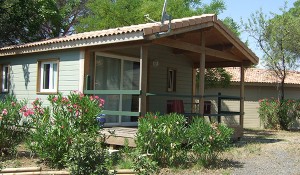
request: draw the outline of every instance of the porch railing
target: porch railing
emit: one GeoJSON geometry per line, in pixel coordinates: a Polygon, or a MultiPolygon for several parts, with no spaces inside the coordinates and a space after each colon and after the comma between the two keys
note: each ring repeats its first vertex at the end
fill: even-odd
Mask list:
{"type": "MultiPolygon", "coordinates": [[[[242,98],[235,96],[231,96],[223,95],[220,93],[216,94],[218,95],[204,95],[203,97],[206,99],[217,99],[217,109],[216,113],[208,113],[202,114],[205,116],[210,116],[208,117],[214,116],[218,117],[218,122],[221,122],[221,116],[241,115],[240,111],[226,111],[222,110],[222,101],[225,100],[239,100],[242,98]]],[[[142,91],[140,90],[85,90],[83,94],[92,95],[142,95],[142,91]]],[[[146,93],[146,96],[150,96],[148,97],[155,96],[159,97],[163,96],[165,97],[180,98],[189,98],[192,102],[192,99],[199,99],[203,96],[199,95],[175,94],[165,93],[164,93],[146,93]]],[[[111,115],[130,116],[140,116],[141,114],[140,112],[124,111],[119,111],[103,110],[103,113],[107,115],[111,115]]],[[[190,109],[194,109],[193,111],[189,112],[189,115],[195,115],[193,116],[202,115],[198,112],[199,110],[199,102],[197,103],[184,103],[192,105],[190,109]]]]}
{"type": "MultiPolygon", "coordinates": [[[[142,94],[141,90],[84,90],[84,94],[89,95],[140,95],[142,94]]],[[[103,110],[102,113],[108,115],[112,115],[129,116],[140,116],[140,112],[124,111],[119,111],[103,110]]]]}

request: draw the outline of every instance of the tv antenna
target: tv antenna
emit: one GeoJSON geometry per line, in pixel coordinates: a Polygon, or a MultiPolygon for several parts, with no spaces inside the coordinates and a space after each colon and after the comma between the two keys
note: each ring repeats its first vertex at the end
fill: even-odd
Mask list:
{"type": "MultiPolygon", "coordinates": [[[[171,30],[171,24],[172,16],[168,14],[167,13],[166,9],[167,5],[167,0],[165,0],[164,3],[162,11],[161,24],[159,25],[163,26],[165,21],[167,20],[169,21],[168,26],[168,31],[164,32],[160,32],[155,35],[158,37],[161,35],[169,33],[171,30]]],[[[154,23],[160,23],[154,20],[149,17],[149,14],[147,14],[143,16],[145,17],[145,18],[150,21],[154,23]]]]}
{"type": "Polygon", "coordinates": [[[172,17],[172,16],[167,14],[166,10],[167,4],[167,0],[165,0],[164,3],[162,11],[161,25],[163,25],[165,20],[169,20],[169,25],[171,23],[172,17]]]}

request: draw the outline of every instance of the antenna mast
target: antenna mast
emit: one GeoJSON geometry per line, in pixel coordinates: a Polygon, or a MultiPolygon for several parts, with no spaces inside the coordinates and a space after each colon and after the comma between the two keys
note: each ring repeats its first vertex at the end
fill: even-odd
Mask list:
{"type": "Polygon", "coordinates": [[[164,3],[164,5],[162,11],[161,25],[163,25],[165,20],[169,20],[169,25],[172,19],[170,18],[172,18],[170,14],[169,16],[166,11],[167,4],[167,0],[165,0],[164,3]]]}

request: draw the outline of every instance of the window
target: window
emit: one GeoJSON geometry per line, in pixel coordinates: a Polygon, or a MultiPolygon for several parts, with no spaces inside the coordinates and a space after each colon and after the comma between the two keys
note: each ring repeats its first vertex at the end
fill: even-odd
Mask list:
{"type": "Polygon", "coordinates": [[[39,61],[38,64],[38,69],[39,67],[38,73],[39,71],[38,78],[38,92],[44,92],[48,93],[48,92],[52,93],[56,93],[58,88],[57,89],[58,79],[58,60],[55,60],[51,61],[39,61]]]}
{"type": "Polygon", "coordinates": [[[2,65],[2,92],[8,92],[9,88],[9,65],[2,65]]]}
{"type": "Polygon", "coordinates": [[[171,68],[168,68],[167,87],[167,91],[170,92],[175,92],[176,90],[176,70],[171,68]]]}

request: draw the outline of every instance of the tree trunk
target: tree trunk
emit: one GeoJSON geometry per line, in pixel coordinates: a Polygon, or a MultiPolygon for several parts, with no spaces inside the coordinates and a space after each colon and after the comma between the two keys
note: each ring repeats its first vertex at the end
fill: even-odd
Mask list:
{"type": "Polygon", "coordinates": [[[285,74],[284,76],[281,80],[281,85],[280,90],[281,92],[280,99],[282,102],[285,98],[285,89],[284,91],[285,87],[285,74]]]}

